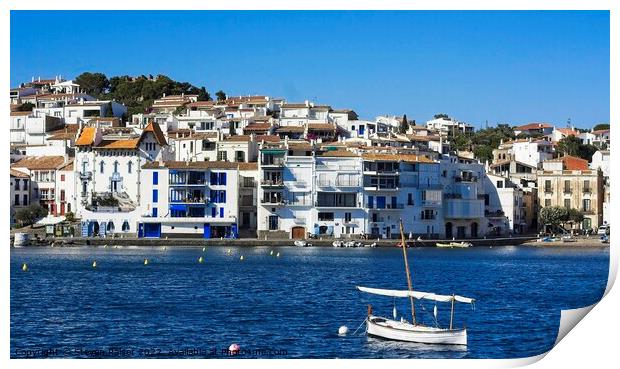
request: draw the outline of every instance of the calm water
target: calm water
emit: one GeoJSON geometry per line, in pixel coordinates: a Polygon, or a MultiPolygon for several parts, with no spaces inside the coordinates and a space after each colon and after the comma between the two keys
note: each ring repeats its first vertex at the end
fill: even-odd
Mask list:
{"type": "MultiPolygon", "coordinates": [[[[235,342],[248,350],[264,349],[259,357],[314,358],[507,358],[535,355],[550,349],[556,338],[561,309],[575,308],[592,304],[600,299],[605,288],[608,272],[609,249],[547,249],[512,247],[461,249],[409,249],[415,289],[447,294],[456,293],[477,299],[474,311],[469,305],[457,304],[456,323],[468,327],[469,345],[465,348],[389,342],[365,337],[362,327],[356,336],[352,334],[365,317],[367,304],[372,304],[376,313],[392,316],[393,298],[367,295],[356,291],[355,285],[407,289],[401,249],[274,248],[262,247],[243,249],[207,248],[202,265],[197,260],[203,253],[200,248],[121,248],[84,248],[28,248],[11,250],[11,357],[24,357],[29,349],[40,358],[38,350],[53,349],[52,356],[91,357],[120,357],[109,348],[124,348],[123,356],[142,357],[153,353],[160,357],[223,357],[220,350],[235,342]],[[348,325],[349,336],[339,338],[337,331],[340,325],[348,325]],[[28,263],[29,271],[21,272],[22,263],[28,263]],[[94,270],[91,265],[96,258],[98,265],[94,270]],[[142,265],[147,256],[151,265],[142,265]]],[[[428,323],[432,322],[433,302],[417,303],[418,315],[428,323]]],[[[449,322],[449,304],[438,305],[440,326],[449,322]]],[[[409,318],[406,299],[395,302],[399,313],[409,318]]],[[[258,351],[242,357],[257,357],[258,351]]]]}

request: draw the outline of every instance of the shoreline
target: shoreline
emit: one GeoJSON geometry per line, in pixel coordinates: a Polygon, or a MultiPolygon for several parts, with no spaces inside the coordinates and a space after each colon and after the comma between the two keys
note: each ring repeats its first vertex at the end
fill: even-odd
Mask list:
{"type": "MultiPolygon", "coordinates": [[[[236,239],[217,239],[183,238],[156,239],[144,238],[115,238],[49,237],[40,240],[32,239],[27,247],[49,246],[60,247],[101,246],[107,245],[111,246],[172,247],[204,247],[208,246],[219,247],[259,247],[264,246],[287,247],[300,247],[294,245],[292,239],[281,239],[263,240],[254,238],[236,239]]],[[[568,248],[578,247],[595,248],[593,247],[604,248],[609,247],[609,243],[603,244],[597,238],[583,239],[578,239],[574,242],[537,242],[537,238],[533,236],[523,237],[493,238],[487,239],[450,240],[408,240],[407,244],[412,247],[435,247],[438,242],[464,241],[472,243],[474,247],[513,246],[568,248]]],[[[397,238],[387,240],[351,240],[362,243],[366,247],[375,242],[377,248],[395,247],[398,242],[397,238]]],[[[333,247],[334,239],[306,240],[308,247],[333,247]]]]}

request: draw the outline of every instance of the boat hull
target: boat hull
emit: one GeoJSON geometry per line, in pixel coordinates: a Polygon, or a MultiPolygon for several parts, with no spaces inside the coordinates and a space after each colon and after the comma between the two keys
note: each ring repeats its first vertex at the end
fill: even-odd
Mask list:
{"type": "Polygon", "coordinates": [[[374,316],[367,318],[367,334],[370,336],[378,337],[390,340],[430,344],[463,345],[467,345],[467,334],[466,329],[444,329],[411,324],[374,316]]]}

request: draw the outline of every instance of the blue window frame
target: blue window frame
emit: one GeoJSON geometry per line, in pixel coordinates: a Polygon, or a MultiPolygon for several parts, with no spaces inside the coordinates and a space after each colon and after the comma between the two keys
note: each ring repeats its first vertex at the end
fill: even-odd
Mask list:
{"type": "Polygon", "coordinates": [[[220,207],[219,212],[220,218],[223,218],[224,216],[224,208],[222,207],[220,207]]]}
{"type": "Polygon", "coordinates": [[[211,202],[216,203],[226,203],[226,191],[224,190],[211,190],[210,192],[211,202]]]}
{"type": "Polygon", "coordinates": [[[222,185],[226,185],[226,173],[219,173],[219,184],[222,185]]]}
{"type": "Polygon", "coordinates": [[[377,196],[377,207],[378,209],[382,209],[386,207],[386,200],[385,196],[377,196]]]}
{"type": "Polygon", "coordinates": [[[373,208],[374,202],[374,197],[372,196],[368,196],[368,208],[373,208]]]}
{"type": "Polygon", "coordinates": [[[214,206],[212,209],[211,215],[214,219],[216,216],[216,212],[217,210],[214,206]]]}
{"type": "Polygon", "coordinates": [[[227,180],[226,179],[226,173],[224,172],[211,172],[210,175],[210,181],[211,185],[226,185],[227,180]]]}
{"type": "Polygon", "coordinates": [[[152,202],[157,203],[158,201],[158,191],[157,189],[153,189],[152,192],[152,202]]]}
{"type": "Polygon", "coordinates": [[[158,215],[158,209],[155,207],[153,207],[152,210],[152,217],[157,217],[158,215]]]}
{"type": "Polygon", "coordinates": [[[153,172],[153,185],[158,185],[158,172],[153,172]]]}

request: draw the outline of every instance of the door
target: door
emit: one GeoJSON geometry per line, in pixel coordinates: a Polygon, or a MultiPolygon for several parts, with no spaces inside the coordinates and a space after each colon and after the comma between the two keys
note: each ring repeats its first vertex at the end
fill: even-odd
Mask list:
{"type": "Polygon", "coordinates": [[[451,222],[447,222],[445,225],[445,235],[446,239],[450,239],[453,238],[453,229],[452,224],[451,222]]]}
{"type": "Polygon", "coordinates": [[[206,223],[204,225],[204,229],[203,238],[207,239],[211,238],[211,229],[210,224],[206,223]]]}
{"type": "Polygon", "coordinates": [[[248,212],[243,212],[242,215],[242,227],[250,227],[250,222],[251,224],[250,217],[250,213],[248,212]]]}
{"type": "Polygon", "coordinates": [[[161,236],[161,224],[159,223],[147,223],[144,225],[144,229],[145,237],[150,238],[160,238],[161,236]]]}
{"type": "Polygon", "coordinates": [[[295,239],[304,239],[305,237],[305,227],[293,227],[291,233],[292,231],[292,238],[295,239]]]}

